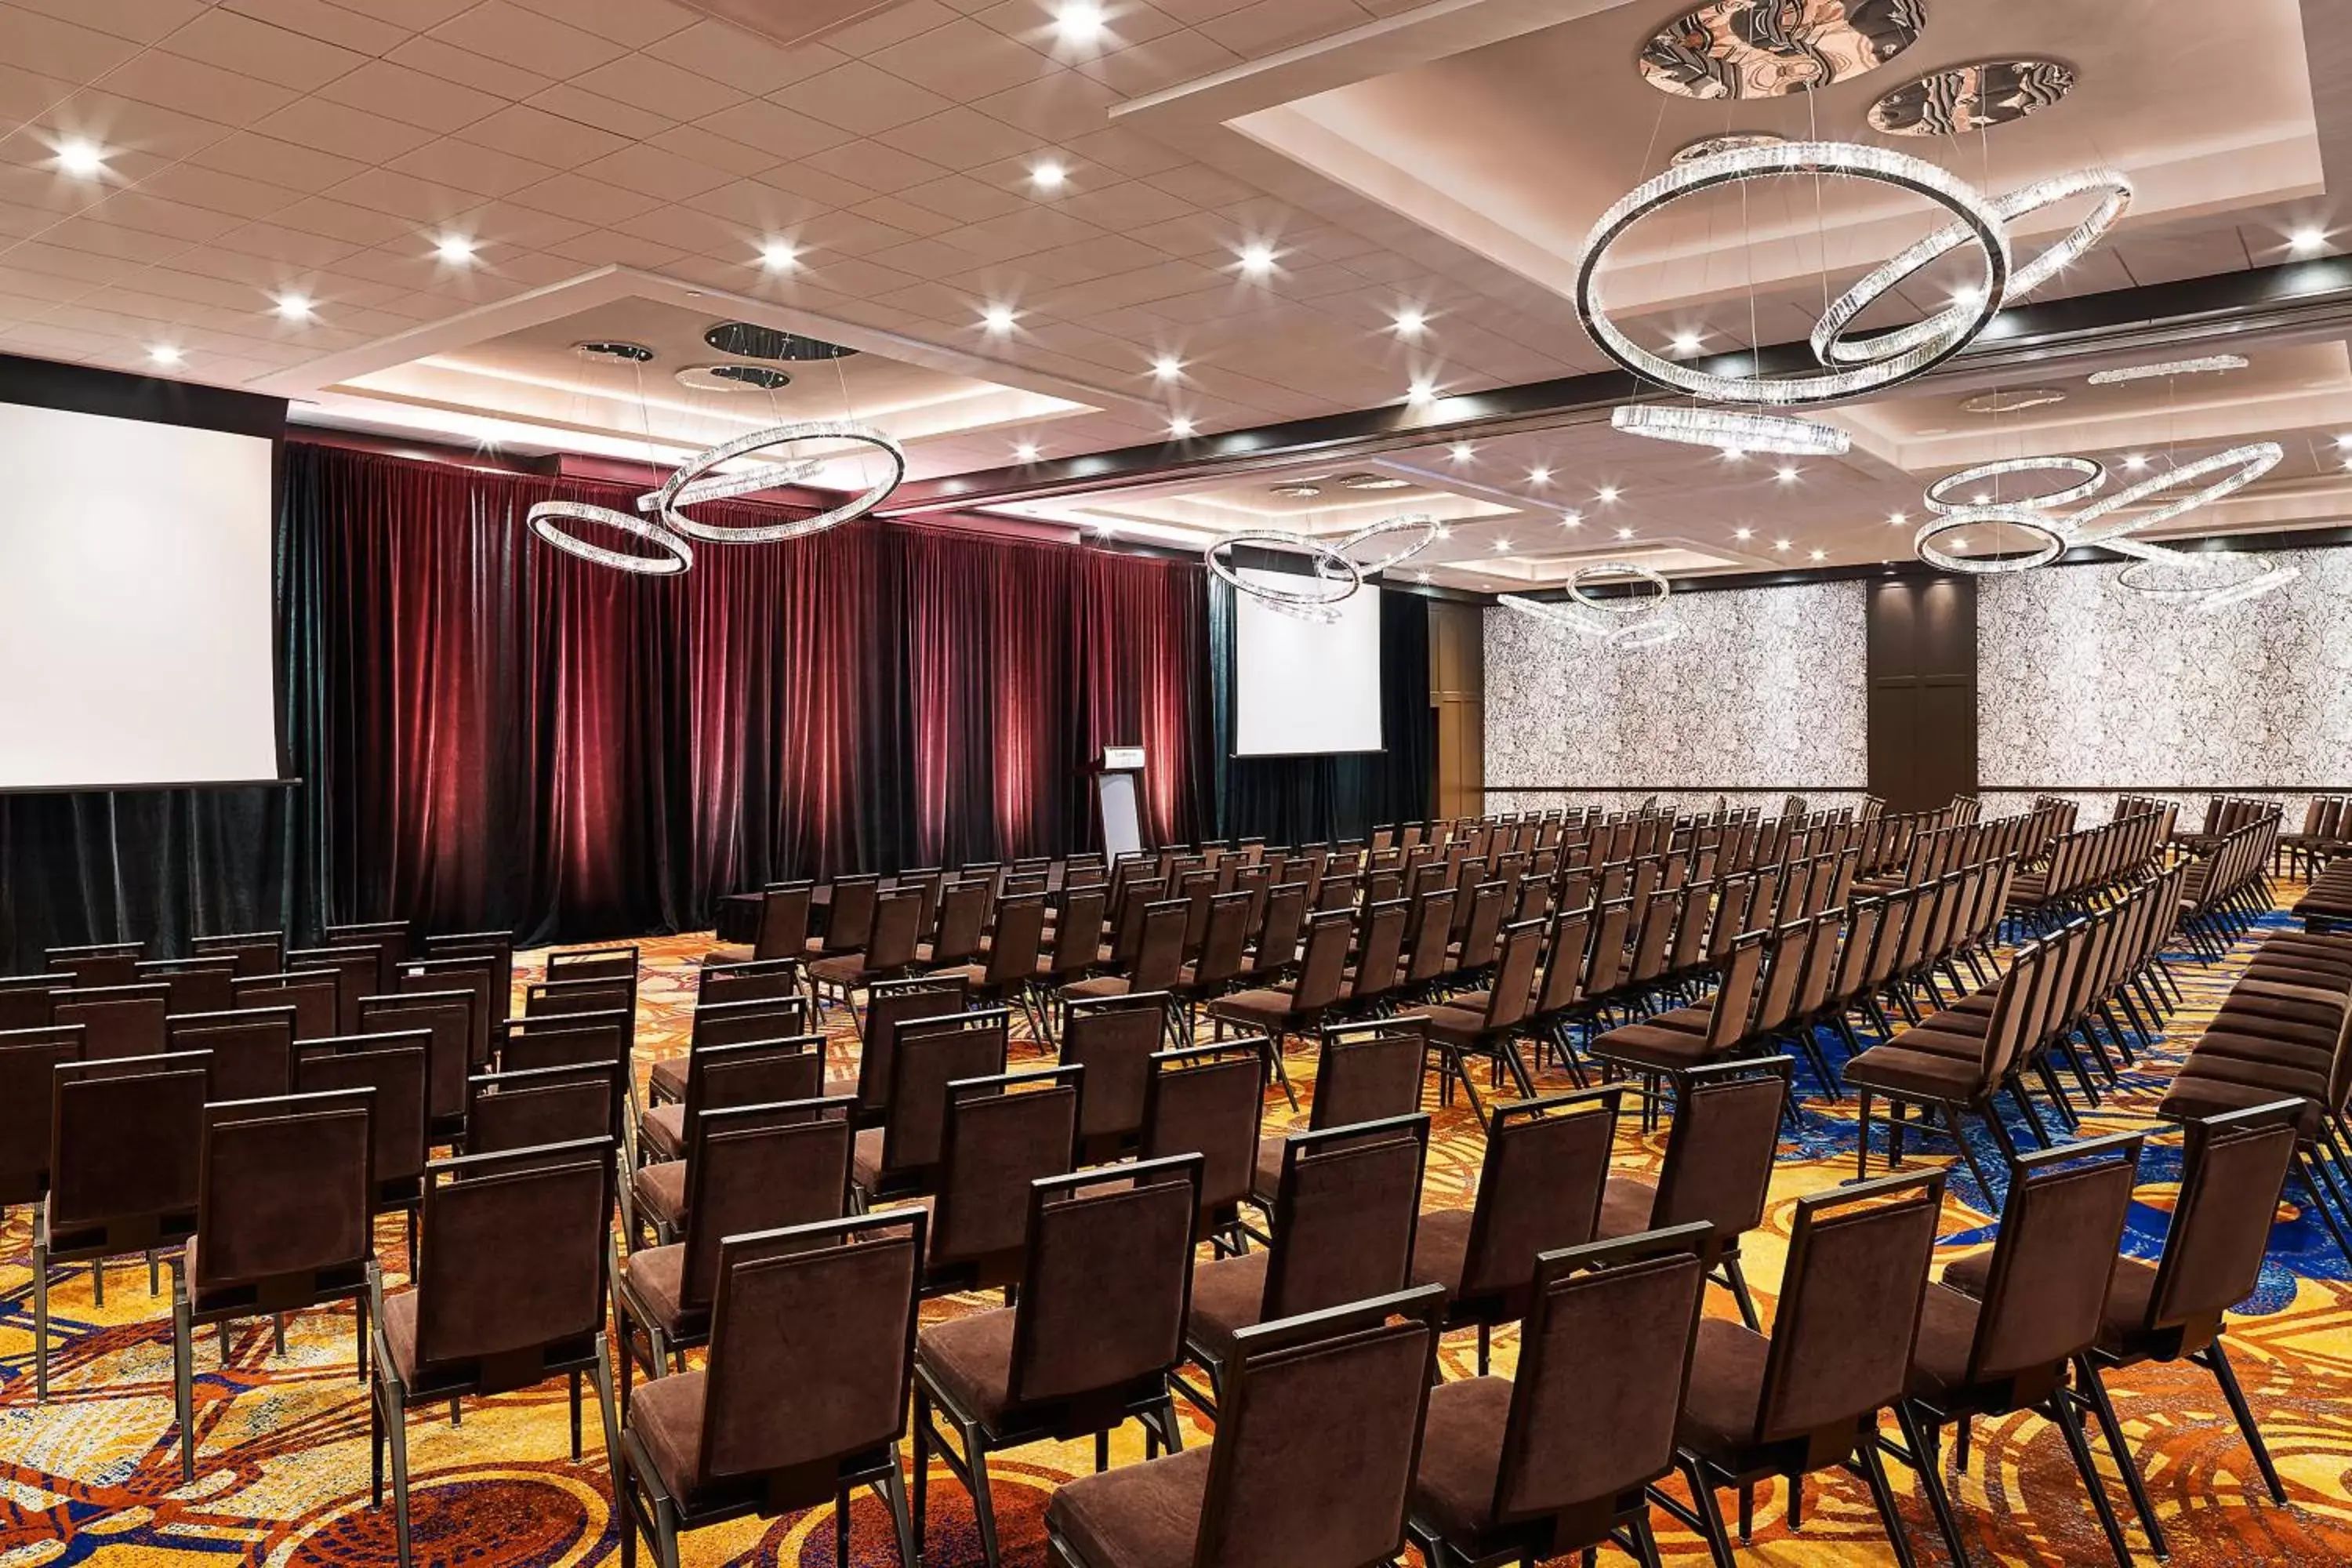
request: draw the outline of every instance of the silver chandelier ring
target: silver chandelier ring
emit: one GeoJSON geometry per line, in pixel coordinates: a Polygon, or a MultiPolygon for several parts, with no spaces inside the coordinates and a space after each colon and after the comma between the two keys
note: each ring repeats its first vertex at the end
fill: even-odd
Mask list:
{"type": "Polygon", "coordinates": [[[2099,461],[2070,453],[2014,458],[1984,463],[1948,475],[1927,487],[1924,500],[1929,510],[1948,516],[1990,505],[2023,508],[2039,513],[2088,498],[2105,486],[2108,473],[2099,461]],[[2040,494],[2021,497],[2002,496],[1992,502],[1971,502],[1954,499],[1955,492],[2011,474],[2051,470],[2074,476],[2076,483],[2040,494]]]}
{"type": "Polygon", "coordinates": [[[1306,613],[1311,616],[1336,616],[1333,606],[1353,595],[1362,584],[1363,569],[1337,548],[1309,536],[1282,530],[1262,529],[1226,533],[1205,547],[1203,560],[1212,574],[1236,591],[1290,613],[1306,613]],[[1244,580],[1227,557],[1232,550],[1244,545],[1257,545],[1278,550],[1305,552],[1316,558],[1316,571],[1301,579],[1323,591],[1297,592],[1244,580]]]}
{"type": "Polygon", "coordinates": [[[1571,573],[1564,587],[1572,601],[1591,610],[1617,616],[1646,615],[1657,610],[1672,594],[1672,583],[1662,574],[1648,566],[1624,561],[1606,561],[1580,566],[1571,573]],[[1654,593],[1618,599],[1601,599],[1586,592],[1584,584],[1601,577],[1634,577],[1653,587],[1654,593]]]}
{"type": "Polygon", "coordinates": [[[2068,523],[2075,544],[2104,544],[2119,537],[2156,526],[2221,500],[2254,482],[2283,460],[2284,447],[2274,441],[2244,444],[2177,467],[2114,493],[2074,514],[2068,523]],[[2132,506],[2213,474],[2222,477],[2160,506],[2143,517],[2122,519],[2096,528],[2088,526],[2132,506]]]}
{"type": "Polygon", "coordinates": [[[807,537],[863,517],[896,489],[907,472],[904,450],[893,437],[872,426],[851,421],[808,421],[761,429],[694,455],[658,489],[638,498],[639,510],[658,514],[666,527],[688,537],[719,543],[769,542],[807,537]],[[698,521],[685,513],[682,508],[752,493],[804,479],[823,467],[826,458],[803,458],[742,473],[720,474],[713,472],[722,464],[756,451],[813,440],[847,441],[878,449],[888,459],[889,470],[883,479],[841,504],[806,518],[758,526],[723,527],[698,521]]]}
{"type": "Polygon", "coordinates": [[[2045,564],[2063,554],[2073,542],[2064,523],[2021,506],[1970,507],[1930,518],[1915,534],[1914,550],[1920,559],[1943,571],[1971,575],[1995,575],[2022,573],[2045,564]],[[2013,527],[2042,536],[2042,543],[2028,555],[1989,560],[1958,556],[1942,549],[1937,541],[1964,530],[1983,527],[2013,527]]]}
{"type": "MultiPolygon", "coordinates": [[[[1419,554],[1438,538],[1443,525],[1433,515],[1409,512],[1378,521],[1340,539],[1331,547],[1334,552],[1355,564],[1360,577],[1381,574],[1419,554]],[[1369,542],[1403,531],[1415,535],[1407,545],[1369,560],[1360,559],[1354,552],[1369,542]]],[[[1328,562],[1318,557],[1317,574],[1328,580],[1338,580],[1328,562]]]]}
{"type": "Polygon", "coordinates": [[[623,511],[578,501],[552,500],[533,504],[525,514],[530,531],[550,545],[576,558],[632,574],[664,577],[687,572],[694,563],[691,545],[660,524],[623,511]],[[559,522],[584,522],[604,526],[646,541],[664,552],[660,556],[651,556],[607,549],[562,530],[559,522]]]}

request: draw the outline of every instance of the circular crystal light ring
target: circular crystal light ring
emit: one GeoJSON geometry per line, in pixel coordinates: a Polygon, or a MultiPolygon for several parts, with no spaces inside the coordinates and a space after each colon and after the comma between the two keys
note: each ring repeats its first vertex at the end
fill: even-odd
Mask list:
{"type": "Polygon", "coordinates": [[[1588,237],[1577,279],[1576,302],[1581,322],[1603,352],[1626,369],[1654,383],[1710,402],[1785,406],[1835,402],[1883,390],[1925,373],[1967,346],[2000,310],[2008,288],[2011,262],[2004,224],[1981,195],[1961,181],[1931,163],[1885,149],[1836,142],[1805,142],[1717,153],[1669,170],[1635,188],[1604,213],[1588,237]],[[1974,308],[1954,312],[1928,340],[1859,368],[1782,379],[1718,376],[1668,359],[1637,343],[1609,318],[1597,280],[1598,268],[1610,246],[1635,223],[1696,192],[1769,174],[1823,174],[1884,184],[1927,198],[1951,213],[1983,249],[1987,261],[1984,289],[1974,308]]]}
{"type": "Polygon", "coordinates": [[[1617,629],[1607,636],[1610,647],[1623,649],[1638,649],[1659,646],[1678,639],[1684,629],[1680,621],[1660,615],[1617,629]]]}
{"type": "Polygon", "coordinates": [[[2284,448],[2275,441],[2246,444],[2185,464],[2114,493],[2072,515],[2067,524],[2074,544],[2104,544],[2124,535],[2156,526],[2217,501],[2254,482],[2283,460],[2284,448]],[[2144,516],[2116,520],[2102,527],[2089,526],[2137,504],[2214,474],[2221,478],[2167,502],[2144,516]]]}
{"type": "Polygon", "coordinates": [[[1848,432],[1824,424],[1792,417],[1715,408],[1686,408],[1630,404],[1612,410],[1612,427],[1626,434],[1721,449],[1801,456],[1843,456],[1852,449],[1848,432]]]}
{"type": "Polygon", "coordinates": [[[638,499],[639,510],[659,513],[666,526],[683,535],[713,542],[740,543],[767,542],[805,537],[850,521],[867,514],[898,487],[907,470],[904,451],[893,437],[870,426],[849,421],[813,421],[764,428],[698,453],[676,470],[661,489],[638,499]],[[877,448],[890,460],[884,479],[845,502],[811,517],[760,526],[723,527],[699,522],[683,514],[683,507],[753,493],[807,478],[831,459],[807,457],[742,473],[717,474],[711,470],[749,453],[809,440],[845,440],[877,448]]]}
{"type": "Polygon", "coordinates": [[[1571,600],[1588,609],[1617,616],[1652,614],[1672,595],[1672,585],[1668,579],[1653,568],[1633,563],[1613,561],[1591,563],[1574,570],[1564,587],[1571,600]],[[1586,592],[1583,584],[1596,578],[1633,576],[1654,587],[1654,594],[1628,596],[1621,601],[1596,598],[1586,592]]]}
{"type": "Polygon", "coordinates": [[[1587,637],[1604,638],[1612,636],[1614,628],[1596,623],[1594,619],[1561,605],[1538,600],[1522,595],[1507,594],[1498,595],[1497,603],[1540,621],[1570,630],[1587,637]]]}
{"type": "Polygon", "coordinates": [[[1361,585],[1363,569],[1336,548],[1306,535],[1271,529],[1237,531],[1224,535],[1209,545],[1202,554],[1211,574],[1235,590],[1286,613],[1307,613],[1307,618],[1328,618],[1331,607],[1353,595],[1361,585]],[[1307,553],[1316,558],[1316,572],[1301,580],[1315,585],[1318,592],[1297,592],[1244,579],[1225,556],[1234,548],[1246,543],[1307,553]]]}
{"type": "MultiPolygon", "coordinates": [[[[1442,526],[1438,520],[1426,513],[1408,513],[1382,520],[1346,536],[1332,546],[1334,552],[1352,563],[1360,577],[1380,574],[1419,554],[1439,537],[1442,526]],[[1392,534],[1409,532],[1415,536],[1402,547],[1369,560],[1359,558],[1354,552],[1365,543],[1392,534]]],[[[1334,581],[1345,574],[1336,572],[1329,562],[1318,557],[1317,575],[1334,581]]]]}
{"type": "Polygon", "coordinates": [[[575,501],[551,500],[533,504],[525,514],[531,531],[547,543],[577,558],[633,574],[664,576],[686,573],[693,564],[692,546],[659,524],[622,511],[575,501]],[[597,523],[642,539],[664,551],[661,556],[650,556],[610,550],[563,531],[557,524],[562,521],[597,523]]]}
{"type": "Polygon", "coordinates": [[[1996,461],[1973,467],[1945,477],[1927,487],[1924,500],[1928,510],[1945,516],[1974,510],[1977,504],[1953,500],[1954,492],[2014,473],[2047,470],[2074,475],[2078,483],[2033,496],[1999,498],[1998,505],[2022,508],[2040,512],[2088,498],[2104,487],[2107,476],[2103,463],[2075,455],[2053,455],[1996,461]]]}
{"type": "Polygon", "coordinates": [[[2301,575],[2299,568],[2282,566],[2261,567],[2238,552],[2188,552],[2123,537],[2108,540],[2104,547],[2133,558],[2113,579],[2116,588],[2144,601],[2211,611],[2259,597],[2280,589],[2301,575]],[[2232,570],[2236,574],[2230,579],[2167,588],[2135,578],[2151,568],[2195,573],[2207,570],[2210,563],[2232,570]]]}
{"type": "Polygon", "coordinates": [[[2072,542],[2063,523],[2021,506],[1989,506],[1949,512],[1927,521],[1915,535],[1914,547],[1919,559],[1941,570],[1962,574],[1994,575],[2021,573],[2046,564],[2063,554],[2072,542]],[[1972,559],[1946,552],[1936,541],[1969,528],[2014,527],[2040,535],[2043,542],[2031,555],[1996,559],[1972,559]]]}
{"type": "MultiPolygon", "coordinates": [[[[1938,229],[1875,268],[1831,305],[1810,335],[1815,356],[1827,365],[1871,364],[1907,353],[1936,340],[1970,314],[1974,306],[1959,303],[1909,325],[1849,342],[1843,335],[1853,321],[1906,278],[1974,237],[1969,227],[1955,224],[1938,229]]],[[[2126,174],[2105,168],[2081,171],[2040,181],[1991,199],[1987,206],[2005,226],[2028,214],[2075,196],[2102,191],[2101,201],[2074,229],[2013,270],[2006,298],[2021,299],[2084,255],[2106,235],[2130,204],[2135,189],[2126,174]]]]}

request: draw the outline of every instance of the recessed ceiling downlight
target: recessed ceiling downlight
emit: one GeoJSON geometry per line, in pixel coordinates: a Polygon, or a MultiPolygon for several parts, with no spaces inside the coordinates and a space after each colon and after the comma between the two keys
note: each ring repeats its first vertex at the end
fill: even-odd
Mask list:
{"type": "Polygon", "coordinates": [[[794,333],[744,321],[726,321],[714,324],[702,336],[706,344],[720,353],[749,359],[800,363],[835,360],[853,356],[859,351],[794,333]]]}

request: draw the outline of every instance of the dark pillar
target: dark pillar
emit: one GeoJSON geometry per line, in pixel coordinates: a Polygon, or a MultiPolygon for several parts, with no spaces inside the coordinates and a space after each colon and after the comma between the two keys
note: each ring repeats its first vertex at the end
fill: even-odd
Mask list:
{"type": "Polygon", "coordinates": [[[1977,788],[1976,583],[1964,576],[1873,582],[1867,607],[1868,752],[1869,788],[1896,812],[1933,809],[1977,788]]]}

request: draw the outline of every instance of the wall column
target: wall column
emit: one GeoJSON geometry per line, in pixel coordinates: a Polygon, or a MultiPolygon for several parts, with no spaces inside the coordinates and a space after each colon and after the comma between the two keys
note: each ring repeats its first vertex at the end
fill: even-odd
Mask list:
{"type": "Polygon", "coordinates": [[[1973,795],[1978,785],[1977,583],[1965,575],[1873,582],[1867,598],[1868,788],[1895,812],[1935,809],[1957,795],[1973,795]]]}

